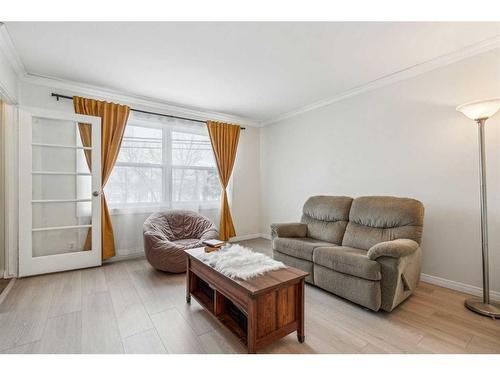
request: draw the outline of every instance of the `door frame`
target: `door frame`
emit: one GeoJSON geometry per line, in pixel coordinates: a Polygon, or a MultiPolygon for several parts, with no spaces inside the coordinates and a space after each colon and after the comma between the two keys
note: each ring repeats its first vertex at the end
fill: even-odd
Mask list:
{"type": "Polygon", "coordinates": [[[102,265],[101,237],[101,118],[97,117],[30,107],[19,107],[19,229],[19,277],[97,266],[102,265]],[[32,139],[32,125],[33,117],[37,117],[91,124],[92,128],[91,176],[92,192],[97,192],[97,196],[91,195],[92,219],[92,246],[91,250],[36,257],[32,257],[32,139]]]}

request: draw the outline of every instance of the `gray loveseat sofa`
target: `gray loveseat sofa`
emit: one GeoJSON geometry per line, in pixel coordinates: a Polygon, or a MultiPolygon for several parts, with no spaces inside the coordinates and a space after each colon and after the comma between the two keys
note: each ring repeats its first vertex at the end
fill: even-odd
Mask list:
{"type": "Polygon", "coordinates": [[[420,201],[407,198],[372,196],[354,198],[338,196],[312,196],[305,202],[300,223],[284,223],[271,225],[274,258],[294,267],[310,272],[307,282],[375,311],[382,309],[389,312],[411,295],[419,282],[421,269],[421,250],[420,245],[423,226],[424,207],[420,201]]]}

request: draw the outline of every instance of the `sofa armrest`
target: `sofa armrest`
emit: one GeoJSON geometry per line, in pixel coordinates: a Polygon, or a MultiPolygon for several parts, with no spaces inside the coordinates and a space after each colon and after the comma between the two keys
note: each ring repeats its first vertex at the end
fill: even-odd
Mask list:
{"type": "Polygon", "coordinates": [[[391,241],[381,242],[373,246],[368,250],[367,255],[369,259],[374,260],[380,257],[384,257],[399,258],[413,254],[419,248],[419,244],[413,240],[407,239],[397,239],[391,241]]]}
{"type": "Polygon", "coordinates": [[[275,223],[271,225],[271,236],[273,239],[277,237],[307,237],[307,225],[303,223],[275,223]]]}

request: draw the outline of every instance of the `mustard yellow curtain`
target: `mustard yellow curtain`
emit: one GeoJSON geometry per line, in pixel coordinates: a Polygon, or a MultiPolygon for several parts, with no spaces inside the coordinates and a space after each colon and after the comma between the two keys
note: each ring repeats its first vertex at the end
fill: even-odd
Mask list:
{"type": "Polygon", "coordinates": [[[236,235],[234,226],[228,202],[226,189],[234,166],[239,138],[240,132],[240,126],[212,121],[208,121],[207,126],[218,169],[219,176],[222,187],[221,207],[220,216],[220,222],[219,231],[220,239],[225,241],[236,235]]]}
{"type": "MultiPolygon", "coordinates": [[[[80,114],[101,117],[101,171],[102,175],[101,186],[102,193],[101,198],[101,210],[102,252],[102,259],[109,259],[115,255],[115,246],[113,229],[104,193],[104,187],[109,177],[117,159],[130,110],[128,106],[74,96],[73,99],[74,108],[76,113],[80,114]]],[[[87,147],[91,146],[91,126],[88,124],[79,123],[79,130],[83,146],[87,147]]],[[[91,249],[91,232],[89,231],[86,238],[85,249],[91,249]]],[[[86,151],[85,155],[90,169],[91,163],[90,152],[86,151]]]]}

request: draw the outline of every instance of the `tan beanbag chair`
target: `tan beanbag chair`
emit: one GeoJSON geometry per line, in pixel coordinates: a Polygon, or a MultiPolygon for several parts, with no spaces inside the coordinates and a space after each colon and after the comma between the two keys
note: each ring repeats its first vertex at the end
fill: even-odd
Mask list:
{"type": "Polygon", "coordinates": [[[155,268],[162,271],[176,273],[185,272],[186,268],[186,254],[183,250],[203,246],[202,241],[209,239],[217,239],[219,235],[215,225],[207,218],[195,212],[180,210],[174,210],[170,211],[154,213],[146,219],[143,226],[144,248],[147,260],[155,268]]]}

